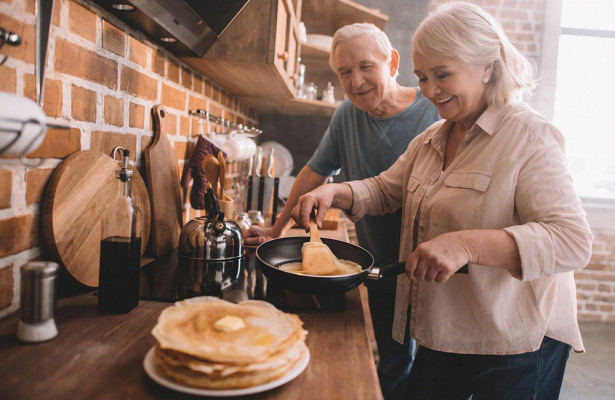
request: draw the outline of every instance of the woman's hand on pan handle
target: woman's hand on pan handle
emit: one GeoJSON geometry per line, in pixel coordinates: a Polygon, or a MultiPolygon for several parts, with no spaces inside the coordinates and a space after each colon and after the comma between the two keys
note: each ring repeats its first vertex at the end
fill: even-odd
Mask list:
{"type": "Polygon", "coordinates": [[[348,210],[352,207],[353,195],[352,191],[349,185],[343,184],[325,184],[299,197],[298,201],[291,214],[292,219],[301,227],[305,228],[308,231],[310,216],[315,208],[318,211],[315,217],[315,221],[318,227],[322,227],[322,222],[329,207],[336,207],[344,210],[348,210]]]}
{"type": "Polygon", "coordinates": [[[470,261],[470,254],[456,232],[441,234],[430,241],[420,243],[407,259],[405,273],[411,279],[434,281],[440,283],[444,283],[460,269],[470,261]]]}

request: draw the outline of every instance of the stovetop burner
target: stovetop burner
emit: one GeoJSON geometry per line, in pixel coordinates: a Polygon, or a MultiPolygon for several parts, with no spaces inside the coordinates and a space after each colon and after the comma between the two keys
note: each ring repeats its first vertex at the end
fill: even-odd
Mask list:
{"type": "MultiPolygon", "coordinates": [[[[190,297],[198,295],[206,295],[215,296],[231,302],[236,303],[250,299],[265,300],[284,310],[313,310],[344,311],[346,306],[344,293],[329,295],[308,295],[297,293],[277,287],[270,283],[261,271],[254,249],[247,249],[237,281],[221,291],[213,289],[209,292],[195,293],[185,297],[190,297]]],[[[146,300],[173,302],[183,299],[180,293],[180,276],[178,269],[178,261],[177,248],[175,250],[143,267],[141,273],[140,298],[146,300]]]]}

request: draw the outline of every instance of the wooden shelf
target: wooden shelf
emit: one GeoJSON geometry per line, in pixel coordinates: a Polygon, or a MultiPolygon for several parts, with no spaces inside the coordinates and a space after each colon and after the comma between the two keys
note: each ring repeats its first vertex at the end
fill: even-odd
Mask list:
{"type": "Polygon", "coordinates": [[[387,15],[383,14],[378,9],[372,9],[349,0],[303,0],[302,19],[306,26],[307,34],[319,34],[332,35],[342,26],[358,22],[370,22],[383,29],[389,19],[387,15]]]}
{"type": "Polygon", "coordinates": [[[303,20],[308,34],[313,33],[331,35],[342,26],[357,22],[371,22],[383,29],[388,19],[386,15],[349,0],[252,0],[203,58],[183,57],[184,61],[258,112],[267,113],[297,115],[332,116],[337,106],[323,101],[299,99],[295,97],[295,83],[298,57],[306,67],[305,83],[314,82],[318,87],[318,96],[329,82],[335,87],[335,98],[340,101],[344,96],[336,75],[329,67],[328,62],[330,49],[308,43],[298,43],[298,19],[303,20]]]}

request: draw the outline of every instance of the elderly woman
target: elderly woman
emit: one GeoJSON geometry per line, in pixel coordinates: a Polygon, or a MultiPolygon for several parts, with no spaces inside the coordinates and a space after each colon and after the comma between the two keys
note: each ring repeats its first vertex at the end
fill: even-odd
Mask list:
{"type": "Polygon", "coordinates": [[[307,227],[310,213],[317,207],[316,221],[319,225],[330,205],[343,209],[353,218],[390,213],[402,206],[403,218],[399,258],[406,261],[405,275],[399,276],[393,336],[402,341],[408,306],[412,303],[410,332],[420,346],[409,379],[406,397],[414,399],[505,399],[557,399],[570,349],[584,351],[576,316],[575,270],[582,269],[589,260],[592,236],[568,171],[564,154],[564,140],[558,129],[520,100],[520,96],[533,88],[532,69],[527,59],[511,45],[498,23],[479,7],[463,2],[447,3],[421,23],[412,41],[414,66],[422,92],[436,105],[443,120],[425,130],[390,168],[374,178],[340,184],[325,185],[301,197],[292,216],[302,226],[307,227]],[[467,263],[470,274],[453,274],[467,263]]]}

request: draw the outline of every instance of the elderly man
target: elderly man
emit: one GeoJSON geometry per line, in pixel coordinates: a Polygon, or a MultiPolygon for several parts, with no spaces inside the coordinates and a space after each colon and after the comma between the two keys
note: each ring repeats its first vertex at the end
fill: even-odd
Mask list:
{"type": "MultiPolygon", "coordinates": [[[[257,244],[270,239],[283,236],[292,226],[291,212],[300,196],[325,183],[329,177],[341,171],[344,180],[355,180],[375,176],[389,168],[406,149],[410,141],[439,118],[437,109],[421,94],[420,89],[400,86],[396,81],[399,65],[399,52],[394,49],[385,33],[373,24],[360,23],[341,27],[333,37],[329,63],[338,76],[341,85],[348,99],[343,102],[336,111],[316,151],[297,176],[285,206],[272,227],[264,228],[253,226],[245,235],[245,244],[257,244]]],[[[414,355],[415,345],[407,332],[403,346],[392,339],[392,326],[395,297],[395,279],[388,282],[366,282],[370,309],[379,354],[378,375],[385,400],[398,399],[402,397],[414,355]]],[[[401,213],[400,209],[393,214],[364,218],[356,224],[358,243],[374,255],[376,266],[398,262],[401,213]]]]}

